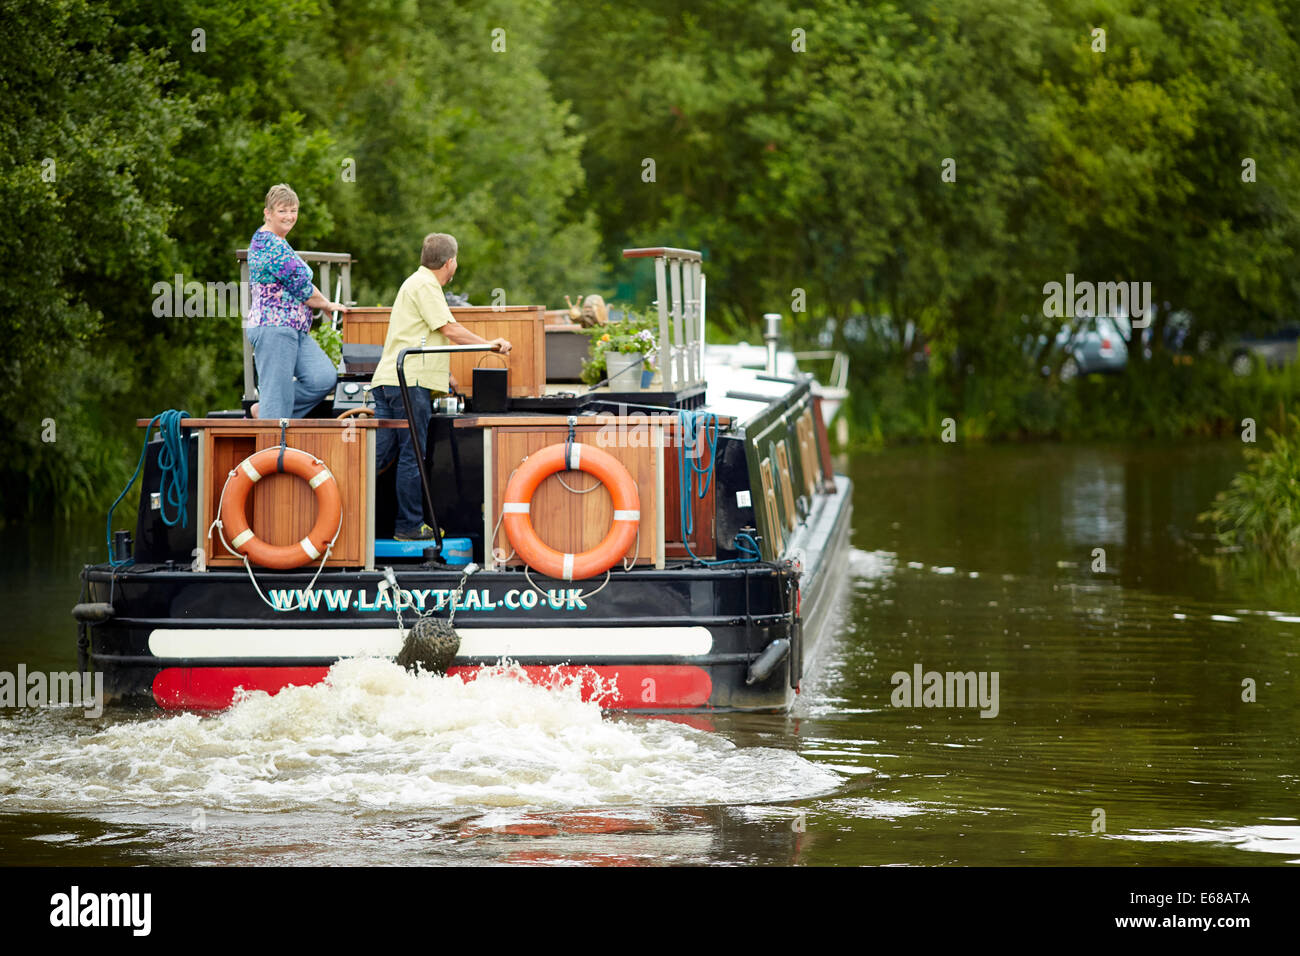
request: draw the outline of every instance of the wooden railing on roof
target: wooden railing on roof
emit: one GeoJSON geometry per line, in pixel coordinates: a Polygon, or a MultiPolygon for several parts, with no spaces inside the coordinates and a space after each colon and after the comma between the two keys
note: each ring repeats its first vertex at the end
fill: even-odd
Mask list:
{"type": "Polygon", "coordinates": [[[705,307],[705,280],[702,270],[702,254],[697,251],[670,247],[631,248],[623,251],[624,258],[653,258],[655,262],[656,290],[659,321],[658,352],[665,390],[673,391],[704,383],[705,307]]]}

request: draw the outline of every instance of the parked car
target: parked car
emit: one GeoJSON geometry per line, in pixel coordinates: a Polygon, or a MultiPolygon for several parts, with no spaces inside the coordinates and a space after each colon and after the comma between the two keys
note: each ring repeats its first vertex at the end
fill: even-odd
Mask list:
{"type": "Polygon", "coordinates": [[[1291,323],[1274,332],[1256,336],[1243,336],[1235,341],[1231,348],[1229,361],[1231,370],[1235,375],[1244,376],[1250,374],[1258,362],[1270,368],[1280,368],[1296,360],[1297,350],[1300,345],[1300,324],[1291,323]]]}
{"type": "Polygon", "coordinates": [[[1067,355],[1060,369],[1060,380],[1067,381],[1078,376],[1103,372],[1120,372],[1126,367],[1128,359],[1127,339],[1130,332],[1129,320],[1125,315],[1082,317],[1062,326],[1055,338],[1055,346],[1067,355]]]}

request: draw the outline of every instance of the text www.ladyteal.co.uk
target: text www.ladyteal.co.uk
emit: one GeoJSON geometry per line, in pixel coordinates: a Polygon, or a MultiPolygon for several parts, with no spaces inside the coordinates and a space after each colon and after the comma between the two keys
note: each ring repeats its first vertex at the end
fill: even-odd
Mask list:
{"type": "MultiPolygon", "coordinates": [[[[457,596],[455,589],[400,589],[396,609],[473,611],[524,610],[546,607],[556,610],[587,610],[581,588],[551,589],[541,592],[531,589],[510,589],[495,600],[488,588],[467,590],[457,596]]],[[[395,610],[391,591],[381,588],[371,601],[369,589],[270,589],[268,593],[276,609],[288,611],[351,611],[374,612],[395,610]]]]}

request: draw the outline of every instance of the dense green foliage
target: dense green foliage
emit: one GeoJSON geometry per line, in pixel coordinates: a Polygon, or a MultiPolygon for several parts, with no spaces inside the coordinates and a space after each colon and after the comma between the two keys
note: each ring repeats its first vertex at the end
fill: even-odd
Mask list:
{"type": "Polygon", "coordinates": [[[0,408],[0,513],[11,516],[50,506],[66,511],[111,499],[139,452],[135,419],[170,406],[197,412],[236,404],[241,381],[238,316],[155,316],[153,284],[174,279],[225,283],[238,277],[235,255],[259,225],[268,186],[287,180],[301,196],[300,219],[289,239],[297,249],[349,250],[359,261],[354,296],[365,303],[388,300],[417,264],[421,239],[432,230],[453,232],[463,246],[457,288],[484,302],[500,287],[507,302],[547,301],[593,284],[600,275],[596,233],[589,214],[569,201],[584,181],[571,116],[554,100],[540,66],[544,5],[508,3],[430,13],[432,5],[400,0],[117,0],[107,5],[80,0],[16,0],[0,8],[0,203],[5,212],[0,312],[7,399],[0,408]],[[491,29],[506,28],[506,52],[491,50],[491,29]]]}
{"type": "Polygon", "coordinates": [[[1293,371],[1230,378],[1219,353],[1243,332],[1268,330],[1300,316],[1300,4],[1293,0],[893,0],[713,0],[446,3],[417,0],[9,0],[0,11],[0,208],[5,212],[0,312],[7,399],[0,407],[0,514],[77,507],[112,496],[139,448],[133,419],[170,407],[233,407],[240,381],[237,317],[156,317],[154,282],[233,280],[234,254],[258,225],[266,187],[287,180],[302,198],[295,248],[346,250],[358,258],[353,296],[363,305],[390,301],[430,229],[453,232],[463,247],[455,288],[476,300],[558,304],[564,295],[621,289],[637,308],[649,305],[648,269],[618,256],[625,245],[678,245],[705,250],[714,337],[756,338],[762,312],[786,313],[796,345],[833,345],[852,354],[852,415],[857,441],[936,440],[949,416],[963,439],[1228,433],[1245,417],[1275,423],[1295,405],[1293,371]],[[1044,286],[1069,274],[1085,280],[1151,282],[1157,310],[1150,358],[1136,342],[1123,375],[1061,383],[1060,319],[1044,315],[1044,286]],[[1191,316],[1190,340],[1208,345],[1189,365],[1166,354],[1163,325],[1178,311],[1191,316]]]}
{"type": "Polygon", "coordinates": [[[858,366],[907,365],[913,349],[930,344],[933,371],[960,411],[968,377],[1010,381],[1025,372],[1020,340],[1056,330],[1043,315],[1043,285],[1071,273],[1091,281],[1148,280],[1166,315],[1185,308],[1196,316],[1197,332],[1220,336],[1294,316],[1300,292],[1294,267],[1300,232],[1297,87],[1300,21],[1292,4],[1250,4],[1245,12],[1214,3],[1151,4],[965,0],[885,4],[722,1],[701,12],[677,2],[649,2],[630,14],[617,2],[568,6],[554,20],[557,36],[595,31],[610,54],[593,67],[556,76],[557,91],[572,101],[590,134],[585,163],[604,235],[624,242],[667,241],[708,248],[715,314],[753,334],[762,311],[790,311],[802,289],[808,311],[795,314],[804,340],[827,339],[862,352],[858,366]],[[656,160],[656,183],[640,182],[642,157],[656,160]],[[1242,182],[1244,158],[1256,161],[1257,182],[1242,182]],[[1106,52],[1094,51],[1093,27],[1106,29],[1106,52]]]}
{"type": "Polygon", "coordinates": [[[1229,488],[1217,496],[1213,505],[1201,518],[1214,526],[1220,541],[1226,546],[1242,548],[1278,561],[1294,569],[1300,564],[1300,418],[1290,416],[1290,435],[1270,432],[1271,445],[1267,450],[1252,448],[1246,450],[1247,468],[1233,480],[1229,488]]]}

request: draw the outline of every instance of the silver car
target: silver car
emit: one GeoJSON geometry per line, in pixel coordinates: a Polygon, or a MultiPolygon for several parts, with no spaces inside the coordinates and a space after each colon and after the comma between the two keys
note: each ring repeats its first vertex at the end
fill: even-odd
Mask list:
{"type": "Polygon", "coordinates": [[[1128,359],[1127,339],[1131,328],[1127,315],[1081,317],[1073,323],[1062,326],[1056,337],[1056,346],[1067,355],[1060,371],[1060,378],[1064,381],[1073,379],[1078,376],[1101,372],[1120,372],[1126,367],[1128,359]]]}

